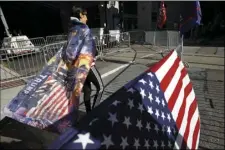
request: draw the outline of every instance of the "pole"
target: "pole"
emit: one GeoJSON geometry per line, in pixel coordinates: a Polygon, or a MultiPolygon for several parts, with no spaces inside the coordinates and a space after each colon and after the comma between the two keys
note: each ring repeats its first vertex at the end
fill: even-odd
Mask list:
{"type": "Polygon", "coordinates": [[[182,61],[183,49],[183,39],[184,35],[182,33],[181,38],[181,52],[180,57],[182,61]]]}
{"type": "Polygon", "coordinates": [[[1,7],[0,8],[0,16],[5,29],[7,36],[9,37],[13,36],[9,33],[9,29],[6,21],[1,7]]]}

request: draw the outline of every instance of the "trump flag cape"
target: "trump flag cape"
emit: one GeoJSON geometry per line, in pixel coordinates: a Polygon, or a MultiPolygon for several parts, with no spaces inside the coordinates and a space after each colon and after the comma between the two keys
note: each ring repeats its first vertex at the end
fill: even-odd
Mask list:
{"type": "Polygon", "coordinates": [[[85,67],[89,69],[93,60],[93,56],[91,52],[87,53],[80,53],[73,66],[71,66],[65,63],[64,62],[61,56],[63,50],[62,49],[57,52],[55,56],[50,59],[48,63],[39,74],[33,79],[18,93],[16,97],[11,100],[9,104],[5,107],[3,111],[5,116],[7,116],[25,124],[42,129],[46,129],[53,130],[56,132],[62,132],[68,127],[72,126],[73,122],[77,119],[77,112],[79,104],[79,98],[83,82],[85,81],[87,74],[85,71],[78,75],[74,74],[78,68],[85,67]],[[81,85],[77,85],[72,82],[77,80],[77,78],[82,79],[82,82],[79,82],[81,85]],[[68,70],[73,67],[72,72],[68,70]],[[79,89],[74,87],[79,86],[79,89]],[[76,92],[72,90],[77,89],[76,92]]]}

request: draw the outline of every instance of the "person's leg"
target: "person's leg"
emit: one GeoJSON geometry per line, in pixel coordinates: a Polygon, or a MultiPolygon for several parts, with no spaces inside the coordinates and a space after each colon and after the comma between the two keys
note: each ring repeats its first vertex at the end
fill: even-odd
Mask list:
{"type": "Polygon", "coordinates": [[[91,84],[89,80],[89,74],[91,73],[89,73],[83,87],[84,98],[84,102],[86,110],[87,113],[91,111],[91,84]]]}
{"type": "Polygon", "coordinates": [[[103,82],[101,78],[100,74],[94,65],[92,68],[91,66],[90,76],[89,81],[93,83],[96,88],[96,93],[94,97],[92,108],[96,105],[98,105],[99,104],[103,93],[104,87],[103,82]]]}

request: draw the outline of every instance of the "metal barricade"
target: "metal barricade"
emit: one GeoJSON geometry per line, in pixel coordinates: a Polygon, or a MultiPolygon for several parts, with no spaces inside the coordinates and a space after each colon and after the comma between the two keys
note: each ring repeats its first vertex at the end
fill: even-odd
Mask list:
{"type": "Polygon", "coordinates": [[[171,31],[166,30],[162,31],[145,31],[145,44],[153,45],[152,46],[154,50],[155,48],[157,53],[158,51],[157,50],[159,46],[160,48],[160,53],[163,53],[176,48],[179,47],[178,50],[179,55],[182,56],[183,50],[183,40],[180,36],[179,31],[171,31]]]}
{"type": "Polygon", "coordinates": [[[67,35],[53,35],[51,36],[46,36],[46,42],[47,44],[51,44],[60,42],[68,40],[67,39],[67,35]]]}
{"type": "Polygon", "coordinates": [[[45,46],[41,48],[41,50],[44,54],[45,63],[47,64],[47,63],[60,49],[61,48],[66,44],[66,41],[62,41],[64,42],[60,42],[52,44],[45,45],[45,46]]]}
{"type": "Polygon", "coordinates": [[[38,37],[36,38],[31,38],[30,40],[34,46],[39,47],[46,45],[46,42],[44,38],[42,37],[38,37]]]}
{"type": "Polygon", "coordinates": [[[177,31],[167,31],[168,43],[168,47],[169,49],[173,49],[177,47],[177,46],[181,44],[181,40],[182,40],[180,36],[180,33],[177,31]]]}
{"type": "Polygon", "coordinates": [[[143,30],[138,30],[136,31],[128,31],[130,35],[130,43],[135,44],[133,43],[139,44],[143,44],[145,41],[145,31],[143,30]]]}
{"type": "MultiPolygon", "coordinates": [[[[6,83],[12,81],[24,80],[28,80],[33,77],[37,75],[51,58],[55,55],[58,50],[66,44],[66,41],[61,41],[61,42],[50,44],[43,46],[40,42],[41,47],[36,46],[32,47],[33,49],[31,50],[31,47],[13,48],[6,48],[0,49],[1,72],[1,84],[6,83]]],[[[110,34],[103,35],[104,39],[103,37],[104,42],[98,39],[98,37],[94,37],[96,44],[97,49],[100,53],[98,54],[102,57],[116,52],[127,50],[131,50],[129,49],[130,45],[130,37],[128,32],[124,33],[122,33],[114,35],[110,34]],[[103,43],[105,42],[106,44],[103,43]]]]}
{"type": "MultiPolygon", "coordinates": [[[[11,81],[15,81],[23,79],[25,80],[30,78],[36,75],[42,68],[45,64],[45,60],[43,52],[39,49],[38,50],[24,53],[12,54],[8,54],[7,51],[18,51],[21,49],[19,48],[15,49],[10,48],[12,49],[0,49],[1,57],[1,84],[4,83],[10,82],[11,81]]],[[[25,49],[27,48],[22,48],[25,49]]]]}
{"type": "Polygon", "coordinates": [[[95,39],[99,40],[96,42],[96,45],[99,52],[100,50],[101,56],[102,57],[103,57],[107,55],[113,54],[114,53],[123,51],[130,50],[130,34],[127,32],[123,32],[125,33],[113,34],[104,34],[102,40],[100,40],[97,38],[95,39]]]}

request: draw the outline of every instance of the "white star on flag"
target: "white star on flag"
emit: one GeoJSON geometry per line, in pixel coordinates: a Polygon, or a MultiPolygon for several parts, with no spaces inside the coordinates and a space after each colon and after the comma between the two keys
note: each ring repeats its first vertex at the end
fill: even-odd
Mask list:
{"type": "Polygon", "coordinates": [[[123,125],[124,123],[127,127],[127,129],[129,129],[129,125],[132,125],[130,121],[130,117],[126,117],[125,115],[124,120],[123,125]]]}
{"type": "Polygon", "coordinates": [[[142,97],[143,100],[146,95],[144,89],[140,88],[141,92],[140,93],[142,97]]]}
{"type": "Polygon", "coordinates": [[[158,145],[157,140],[152,141],[154,142],[153,148],[154,146],[157,150],[158,145]]]}
{"type": "Polygon", "coordinates": [[[112,104],[115,106],[118,106],[116,105],[122,102],[119,101],[115,100],[112,104]]]}
{"type": "Polygon", "coordinates": [[[162,102],[163,107],[165,107],[165,104],[163,99],[162,102]]]}
{"type": "Polygon", "coordinates": [[[129,145],[127,141],[127,137],[123,138],[124,137],[121,137],[122,141],[120,145],[120,147],[121,145],[124,150],[128,145],[129,145]]]}
{"type": "Polygon", "coordinates": [[[171,134],[171,130],[169,126],[168,125],[167,130],[168,134],[170,135],[171,134]]]}
{"type": "Polygon", "coordinates": [[[139,146],[140,146],[139,141],[139,140],[140,139],[135,139],[134,148],[135,146],[137,150],[139,146]]]}
{"type": "Polygon", "coordinates": [[[158,118],[160,115],[159,116],[159,111],[160,110],[156,109],[156,113],[154,114],[157,116],[157,120],[158,118]]]}
{"type": "Polygon", "coordinates": [[[149,85],[152,89],[154,88],[153,83],[152,81],[148,81],[150,82],[149,85]]]}
{"type": "Polygon", "coordinates": [[[87,134],[78,134],[78,139],[73,142],[74,143],[81,143],[82,144],[82,148],[85,149],[86,149],[87,144],[94,144],[94,143],[90,138],[90,133],[85,133],[87,134]]]}
{"type": "Polygon", "coordinates": [[[149,149],[150,145],[149,144],[149,140],[145,139],[145,143],[144,147],[146,147],[146,149],[149,149]]]}
{"type": "Polygon", "coordinates": [[[149,99],[152,104],[153,99],[152,96],[152,95],[150,92],[148,98],[149,99]]]}
{"type": "Polygon", "coordinates": [[[170,114],[167,114],[167,118],[169,121],[169,123],[171,119],[170,114]]]}
{"type": "Polygon", "coordinates": [[[152,109],[153,108],[148,106],[148,113],[150,113],[152,115],[154,113],[152,109]]]}
{"type": "Polygon", "coordinates": [[[112,128],[114,124],[114,123],[118,122],[117,117],[116,119],[116,114],[117,113],[113,114],[109,112],[110,117],[107,119],[112,122],[112,128]]]}
{"type": "Polygon", "coordinates": [[[137,126],[139,129],[140,131],[142,127],[143,127],[141,121],[142,120],[137,120],[136,128],[137,126]]]}
{"type": "Polygon", "coordinates": [[[139,82],[143,84],[144,86],[147,82],[143,79],[139,80],[139,82]]]}
{"type": "Polygon", "coordinates": [[[101,145],[105,145],[107,150],[110,146],[110,145],[114,145],[114,144],[111,139],[111,135],[108,136],[110,137],[108,137],[104,135],[103,136],[104,140],[101,144],[101,145]]]}
{"type": "Polygon", "coordinates": [[[140,103],[139,104],[138,110],[139,109],[141,113],[144,111],[143,105],[140,103]]]}
{"type": "Polygon", "coordinates": [[[155,128],[154,129],[157,133],[158,134],[159,129],[157,124],[155,124],[155,128]]]}
{"type": "Polygon", "coordinates": [[[132,94],[136,91],[132,88],[131,88],[127,90],[127,92],[131,92],[132,94]]]}
{"type": "Polygon", "coordinates": [[[156,100],[155,100],[158,105],[159,105],[160,102],[159,97],[156,96],[156,100]]]}
{"type": "Polygon", "coordinates": [[[134,106],[133,101],[132,99],[128,99],[129,103],[128,101],[128,104],[131,110],[134,106]]]}
{"type": "Polygon", "coordinates": [[[147,121],[146,128],[148,131],[148,133],[150,129],[151,129],[149,121],[148,123],[147,121]]]}
{"type": "Polygon", "coordinates": [[[164,121],[165,117],[164,112],[161,112],[162,115],[161,116],[164,121]]]}
{"type": "Polygon", "coordinates": [[[147,74],[150,76],[153,77],[154,76],[151,72],[147,74]]]}
{"type": "Polygon", "coordinates": [[[157,93],[159,93],[160,92],[159,87],[157,84],[156,87],[157,93]]]}

